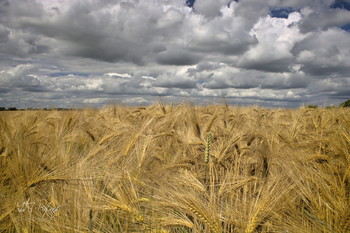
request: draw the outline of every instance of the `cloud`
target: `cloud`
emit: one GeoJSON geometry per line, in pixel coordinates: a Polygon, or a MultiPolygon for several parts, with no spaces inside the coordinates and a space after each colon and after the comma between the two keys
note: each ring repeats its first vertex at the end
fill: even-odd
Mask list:
{"type": "Polygon", "coordinates": [[[161,52],[156,56],[156,60],[159,64],[166,65],[175,65],[179,66],[192,65],[197,64],[200,60],[200,56],[194,53],[191,53],[180,48],[170,48],[166,50],[161,52]]]}
{"type": "Polygon", "coordinates": [[[262,89],[280,90],[297,89],[304,89],[308,87],[312,80],[309,78],[305,76],[303,72],[297,72],[295,73],[281,73],[276,75],[274,74],[267,74],[265,78],[262,81],[260,87],[262,89]]]}
{"type": "Polygon", "coordinates": [[[35,66],[30,64],[25,64],[21,65],[17,65],[19,66],[9,68],[5,70],[0,71],[0,85],[4,90],[6,89],[11,90],[16,89],[17,91],[19,90],[30,91],[44,91],[44,89],[42,89],[41,83],[33,73],[35,73],[35,66]]]}
{"type": "MultiPolygon", "coordinates": [[[[221,2],[218,11],[223,14],[222,18],[213,21],[202,19],[199,15],[190,15],[185,6],[161,6],[160,0],[151,3],[135,2],[121,2],[114,4],[108,1],[92,1],[84,3],[79,1],[73,1],[69,8],[52,5],[44,7],[39,4],[29,7],[32,14],[23,12],[23,7],[12,4],[11,12],[16,12],[21,17],[12,18],[10,23],[24,29],[34,35],[41,35],[51,39],[50,47],[59,48],[58,52],[65,55],[90,58],[110,62],[130,62],[140,65],[155,60],[161,64],[175,64],[184,65],[196,63],[200,60],[196,55],[185,53],[188,49],[193,52],[234,54],[241,54],[252,44],[256,43],[255,38],[250,36],[245,26],[243,18],[237,18],[233,23],[232,18],[234,6],[228,8],[226,1],[221,2]],[[171,50],[175,47],[183,48],[182,54],[176,54],[171,50]],[[179,62],[179,56],[185,56],[184,62],[179,62]],[[172,58],[164,58],[169,54],[172,58]],[[163,51],[163,55],[157,54],[163,51]]],[[[39,39],[31,39],[34,41],[39,39]]]]}
{"type": "Polygon", "coordinates": [[[173,73],[166,73],[159,76],[153,83],[154,86],[158,87],[169,88],[190,89],[195,88],[196,86],[196,82],[195,78],[188,75],[187,70],[188,69],[183,69],[173,73]]]}
{"type": "Polygon", "coordinates": [[[246,19],[251,23],[253,22],[253,23],[262,16],[266,16],[269,11],[269,5],[264,1],[257,1],[251,0],[248,0],[244,1],[239,1],[237,5],[236,13],[237,15],[246,19]],[[250,14],[253,12],[254,12],[254,14],[250,14]]]}
{"type": "Polygon", "coordinates": [[[300,14],[296,12],[289,14],[288,19],[280,18],[273,18],[269,16],[260,19],[255,25],[251,32],[251,34],[257,38],[258,42],[255,46],[250,48],[239,60],[238,65],[243,68],[252,69],[270,72],[288,72],[295,59],[291,51],[295,43],[302,39],[304,37],[300,33],[296,24],[301,18],[300,14]]]}
{"type": "Polygon", "coordinates": [[[229,4],[230,1],[224,0],[196,0],[193,6],[196,13],[204,15],[206,17],[210,18],[218,16],[222,16],[221,15],[220,9],[222,8],[222,6],[229,4]]]}
{"type": "Polygon", "coordinates": [[[0,24],[0,52],[4,56],[14,55],[18,57],[24,58],[36,54],[44,53],[48,52],[49,48],[48,46],[42,44],[40,38],[34,35],[28,34],[28,33],[15,30],[6,27],[0,24]]]}
{"type": "Polygon", "coordinates": [[[292,73],[288,72],[276,74],[272,72],[265,72],[253,70],[241,70],[236,68],[225,66],[221,66],[220,68],[213,70],[209,73],[205,71],[203,71],[207,73],[207,76],[203,75],[201,81],[202,79],[204,83],[203,87],[210,89],[241,89],[243,90],[255,88],[263,89],[276,90],[286,90],[291,89],[306,88],[309,84],[311,80],[305,77],[304,72],[298,72],[292,73]]]}
{"type": "MultiPolygon", "coordinates": [[[[72,1],[72,3],[66,3],[70,7],[61,7],[60,5],[43,9],[43,7],[37,6],[37,14],[31,17],[18,17],[11,20],[12,24],[25,29],[33,34],[37,34],[54,40],[54,46],[59,48],[59,54],[71,56],[82,57],[111,62],[131,62],[139,65],[148,62],[148,58],[155,56],[154,52],[157,53],[157,48],[166,47],[164,41],[172,41],[174,38],[178,40],[184,18],[185,6],[179,9],[175,5],[171,7],[161,6],[160,0],[150,3],[131,1],[127,2],[97,1],[72,1]]],[[[14,6],[12,11],[19,11],[22,15],[21,8],[14,6]]]]}
{"type": "Polygon", "coordinates": [[[210,89],[228,89],[232,88],[241,89],[248,89],[258,87],[260,82],[257,72],[251,71],[241,72],[239,69],[226,66],[223,66],[211,72],[205,80],[203,87],[210,89]],[[245,78],[250,75],[250,78],[248,79],[245,78]]]}
{"type": "Polygon", "coordinates": [[[192,30],[190,34],[188,47],[190,51],[213,54],[234,55],[240,55],[249,49],[249,47],[257,43],[257,41],[254,35],[249,34],[250,28],[245,24],[245,20],[240,17],[234,17],[235,7],[228,8],[227,6],[222,8],[222,17],[209,20],[196,16],[191,18],[192,26],[192,30]]]}
{"type": "Polygon", "coordinates": [[[8,29],[1,25],[0,26],[0,43],[6,43],[9,39],[9,35],[10,33],[8,29]]]}
{"type": "Polygon", "coordinates": [[[350,75],[350,33],[339,28],[350,20],[348,8],[334,8],[333,0],[319,1],[285,0],[278,1],[272,0],[257,1],[253,0],[232,1],[196,0],[192,8],[187,6],[184,0],[152,0],[148,1],[130,0],[91,0],[87,1],[75,0],[0,0],[0,100],[8,106],[21,104],[25,106],[60,105],[70,104],[77,106],[82,103],[96,105],[112,102],[144,104],[162,96],[170,101],[179,101],[185,97],[201,102],[227,97],[231,103],[256,103],[272,106],[298,106],[302,101],[315,103],[321,99],[329,98],[332,103],[342,102],[348,92],[350,75]],[[276,9],[281,10],[287,9],[283,18],[270,12],[276,9]]]}
{"type": "Polygon", "coordinates": [[[310,34],[302,40],[296,43],[293,48],[292,52],[296,58],[297,63],[301,64],[301,70],[309,74],[320,76],[337,75],[344,76],[344,75],[349,77],[350,71],[350,34],[340,29],[329,29],[326,31],[318,31],[310,34]],[[337,43],[330,43],[330,41],[335,42],[337,43]]]}
{"type": "Polygon", "coordinates": [[[302,32],[305,33],[315,30],[320,29],[325,30],[331,27],[341,27],[350,22],[350,11],[343,9],[335,9],[327,8],[313,9],[309,7],[306,7],[301,10],[303,17],[299,25],[302,32]]]}

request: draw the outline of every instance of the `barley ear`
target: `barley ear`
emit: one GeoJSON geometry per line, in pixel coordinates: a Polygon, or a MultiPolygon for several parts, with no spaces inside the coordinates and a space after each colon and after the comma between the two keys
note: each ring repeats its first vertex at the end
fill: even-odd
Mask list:
{"type": "Polygon", "coordinates": [[[345,232],[350,231],[350,214],[348,214],[345,218],[342,224],[341,225],[341,229],[345,232]]]}
{"type": "Polygon", "coordinates": [[[187,202],[186,205],[188,209],[192,213],[204,224],[208,226],[213,233],[222,233],[221,228],[218,222],[217,222],[213,219],[211,219],[209,215],[208,216],[206,212],[200,211],[201,210],[197,206],[189,202],[187,202]]]}
{"type": "Polygon", "coordinates": [[[209,162],[210,155],[211,143],[212,135],[210,131],[207,136],[207,142],[205,150],[204,162],[207,163],[209,162]]]}
{"type": "Polygon", "coordinates": [[[205,132],[209,132],[212,127],[212,126],[215,121],[217,117],[217,115],[214,115],[211,119],[210,121],[206,127],[205,132]]]}
{"type": "Polygon", "coordinates": [[[137,133],[127,146],[124,151],[123,155],[126,156],[127,156],[129,152],[136,142],[141,135],[140,131],[139,133],[137,133]]]}

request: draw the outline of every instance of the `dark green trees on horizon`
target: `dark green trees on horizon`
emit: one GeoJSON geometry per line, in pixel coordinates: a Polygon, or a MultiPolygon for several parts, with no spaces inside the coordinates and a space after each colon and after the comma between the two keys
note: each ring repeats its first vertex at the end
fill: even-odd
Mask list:
{"type": "Polygon", "coordinates": [[[339,105],[341,107],[350,107],[350,99],[347,100],[339,105]]]}

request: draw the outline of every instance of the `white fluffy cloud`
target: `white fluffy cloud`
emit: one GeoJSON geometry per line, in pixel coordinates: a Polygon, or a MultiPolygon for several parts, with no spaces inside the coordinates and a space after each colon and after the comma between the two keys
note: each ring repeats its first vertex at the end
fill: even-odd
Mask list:
{"type": "Polygon", "coordinates": [[[300,14],[296,12],[290,13],[287,19],[281,18],[273,18],[269,16],[260,19],[255,25],[251,31],[251,34],[255,36],[258,41],[257,45],[251,48],[240,58],[238,65],[244,68],[254,69],[271,72],[287,72],[294,63],[294,57],[291,51],[294,45],[304,37],[299,31],[297,24],[301,18],[300,14]]]}

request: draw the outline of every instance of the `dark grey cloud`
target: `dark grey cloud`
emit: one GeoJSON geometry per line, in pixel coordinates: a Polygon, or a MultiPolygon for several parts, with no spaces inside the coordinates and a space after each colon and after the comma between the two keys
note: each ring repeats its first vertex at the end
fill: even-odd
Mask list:
{"type": "Polygon", "coordinates": [[[231,2],[227,0],[196,0],[194,3],[193,7],[195,12],[203,15],[206,17],[211,18],[215,17],[220,16],[222,15],[221,11],[220,11],[222,7],[229,4],[231,2]]]}
{"type": "Polygon", "coordinates": [[[334,92],[329,94],[330,98],[339,99],[349,99],[350,94],[350,90],[348,88],[347,90],[343,90],[337,91],[334,92]]]}
{"type": "Polygon", "coordinates": [[[225,55],[241,55],[249,49],[251,45],[257,44],[257,39],[253,36],[246,35],[245,38],[243,34],[240,39],[238,33],[235,38],[235,34],[230,35],[225,33],[220,35],[216,34],[210,34],[208,30],[208,35],[199,36],[193,39],[192,43],[189,48],[191,50],[195,52],[206,53],[217,53],[225,55]],[[223,36],[220,38],[218,37],[223,36]]]}
{"type": "Polygon", "coordinates": [[[205,88],[212,89],[227,89],[231,88],[240,89],[246,89],[255,88],[258,86],[253,84],[255,83],[249,82],[245,82],[235,83],[235,81],[243,81],[238,78],[231,78],[234,79],[230,81],[228,80],[214,80],[204,85],[205,88]]]}
{"type": "Polygon", "coordinates": [[[191,89],[196,87],[196,82],[195,82],[192,80],[171,79],[165,79],[167,80],[162,80],[154,83],[155,88],[156,87],[171,88],[187,89],[191,89]]]}
{"type": "Polygon", "coordinates": [[[350,71],[350,69],[348,66],[338,65],[336,64],[332,65],[328,65],[325,67],[320,67],[320,65],[319,64],[311,63],[301,68],[304,72],[310,74],[318,76],[321,78],[324,76],[328,76],[336,74],[340,74],[341,76],[345,75],[349,75],[350,71]]]}
{"type": "Polygon", "coordinates": [[[197,64],[201,59],[201,58],[198,54],[192,53],[191,53],[180,48],[171,48],[161,52],[156,56],[156,60],[159,64],[168,65],[175,65],[179,66],[192,65],[197,64]]]}
{"type": "Polygon", "coordinates": [[[350,76],[350,64],[349,60],[350,50],[350,34],[339,29],[330,29],[326,31],[318,31],[307,36],[302,40],[296,43],[293,48],[292,52],[296,58],[296,62],[302,64],[301,69],[306,73],[322,77],[334,74],[337,74],[341,76],[350,76]]]}
{"type": "Polygon", "coordinates": [[[69,55],[107,61],[131,60],[128,56],[131,44],[127,39],[122,37],[122,29],[116,25],[114,29],[108,14],[102,14],[96,17],[92,14],[88,14],[94,11],[81,3],[72,6],[72,7],[68,12],[59,14],[56,15],[51,22],[44,21],[40,19],[29,21],[24,20],[20,22],[23,27],[35,33],[55,39],[62,46],[61,53],[65,55],[69,55]]]}
{"type": "Polygon", "coordinates": [[[238,16],[244,19],[245,20],[245,24],[249,25],[251,27],[258,21],[260,17],[263,17],[269,14],[270,10],[270,8],[269,4],[265,1],[246,0],[244,1],[239,1],[236,8],[235,13],[238,16]]]}
{"type": "Polygon", "coordinates": [[[308,7],[301,10],[302,15],[304,16],[299,25],[302,32],[305,33],[319,29],[325,30],[331,27],[341,27],[350,22],[350,11],[343,9],[335,9],[327,8],[313,9],[308,7]]]}
{"type": "Polygon", "coordinates": [[[282,58],[278,59],[272,59],[249,61],[250,60],[240,63],[240,67],[247,69],[260,70],[260,71],[273,72],[279,73],[283,72],[287,72],[289,71],[289,67],[291,64],[292,60],[287,58],[282,58]]]}
{"type": "Polygon", "coordinates": [[[48,52],[49,48],[48,46],[41,44],[40,39],[33,35],[14,30],[0,25],[0,52],[3,56],[2,58],[8,55],[16,56],[22,58],[30,56],[33,54],[43,53],[48,52]]]}
{"type": "Polygon", "coordinates": [[[9,36],[10,32],[8,29],[1,25],[0,26],[0,43],[5,43],[9,40],[9,36]]]}
{"type": "Polygon", "coordinates": [[[316,79],[311,83],[308,91],[306,92],[309,100],[313,101],[313,104],[322,105],[337,105],[343,102],[349,98],[349,91],[350,77],[346,78],[337,77],[333,77],[329,76],[329,77],[322,79],[316,79]]]}
{"type": "Polygon", "coordinates": [[[296,89],[307,88],[308,86],[312,81],[310,78],[306,77],[301,73],[280,73],[282,74],[275,75],[271,75],[271,74],[264,78],[261,83],[260,88],[264,89],[281,90],[296,89]]]}
{"type": "MultiPolygon", "coordinates": [[[[150,7],[140,3],[138,7],[131,3],[120,3],[115,5],[115,9],[106,10],[113,3],[106,1],[94,1],[92,2],[74,2],[67,10],[62,12],[59,10],[44,12],[38,6],[37,11],[42,13],[33,16],[29,21],[26,15],[13,19],[14,23],[27,31],[54,39],[61,49],[60,52],[64,55],[69,55],[89,58],[111,62],[122,61],[142,63],[142,58],[149,52],[148,43],[155,36],[157,36],[157,26],[155,21],[161,16],[160,9],[150,7]]],[[[15,9],[21,12],[21,8],[15,9]]]]}
{"type": "Polygon", "coordinates": [[[250,70],[246,71],[240,71],[236,69],[227,67],[212,72],[205,80],[204,87],[210,89],[228,89],[232,88],[237,89],[248,89],[255,88],[273,90],[285,90],[292,89],[305,88],[309,85],[312,80],[304,76],[302,72],[291,73],[287,72],[278,74],[269,72],[255,71],[250,70]]]}
{"type": "Polygon", "coordinates": [[[1,5],[0,9],[0,13],[4,13],[7,6],[8,8],[9,4],[9,1],[7,0],[0,0],[0,7],[1,5]]]}

